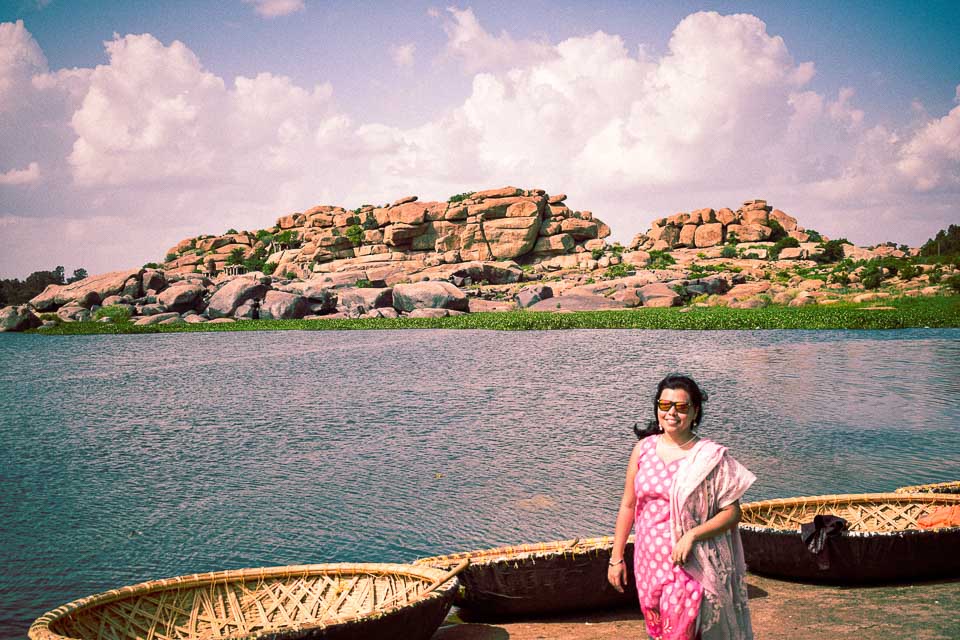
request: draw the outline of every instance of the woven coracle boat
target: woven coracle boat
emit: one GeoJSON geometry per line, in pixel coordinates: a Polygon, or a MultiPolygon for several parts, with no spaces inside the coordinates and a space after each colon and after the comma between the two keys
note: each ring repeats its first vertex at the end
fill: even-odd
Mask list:
{"type": "Polygon", "coordinates": [[[468,558],[471,564],[458,576],[463,587],[456,601],[462,618],[469,620],[480,620],[616,607],[637,602],[633,571],[633,539],[628,540],[625,550],[625,563],[627,567],[629,583],[621,594],[607,582],[607,571],[613,544],[613,537],[602,537],[510,546],[418,559],[413,564],[447,569],[468,558]]]}
{"type": "Polygon", "coordinates": [[[818,496],[768,500],[743,505],[740,529],[748,569],[755,573],[800,580],[835,584],[885,582],[960,576],[960,527],[920,529],[917,520],[943,507],[960,505],[960,495],[879,493],[818,496]],[[817,514],[839,516],[847,521],[847,530],[827,538],[825,563],[808,550],[800,535],[800,524],[812,522],[817,514]]]}
{"type": "Polygon", "coordinates": [[[927,493],[950,494],[960,494],[960,481],[950,481],[946,482],[901,487],[896,489],[894,493],[927,493]]]}
{"type": "Polygon", "coordinates": [[[234,570],[190,575],[141,583],[76,600],[43,615],[33,623],[27,635],[33,640],[131,640],[135,638],[192,640],[209,639],[270,638],[293,640],[304,638],[343,639],[411,638],[427,640],[434,634],[451,607],[459,583],[454,576],[462,566],[447,572],[425,566],[365,563],[361,564],[321,564],[234,570]]]}

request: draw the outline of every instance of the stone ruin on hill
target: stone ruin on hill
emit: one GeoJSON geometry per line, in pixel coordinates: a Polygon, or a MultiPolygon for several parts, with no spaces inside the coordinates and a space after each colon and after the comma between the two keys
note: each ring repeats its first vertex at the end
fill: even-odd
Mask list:
{"type": "Polygon", "coordinates": [[[351,211],[337,206],[323,205],[279,218],[268,240],[248,232],[186,239],[169,250],[164,269],[169,273],[187,273],[207,270],[208,265],[222,273],[232,252],[240,249],[245,259],[257,254],[276,265],[277,273],[291,273],[303,279],[314,273],[363,268],[373,280],[401,269],[409,273],[440,265],[474,261],[518,260],[531,263],[542,262],[565,254],[586,253],[605,246],[604,238],[610,236],[610,228],[587,211],[574,211],[565,205],[566,194],[550,195],[543,190],[506,187],[456,196],[445,202],[420,202],[416,196],[406,197],[384,207],[366,205],[351,211]],[[289,243],[279,247],[273,238],[281,234],[289,243]]]}
{"type": "Polygon", "coordinates": [[[653,220],[651,229],[634,237],[629,248],[647,251],[654,250],[670,250],[680,248],[707,248],[725,244],[735,237],[738,242],[761,242],[770,240],[776,226],[780,226],[786,234],[802,242],[807,242],[811,237],[803,227],[799,226],[796,218],[769,206],[765,200],[747,200],[736,212],[728,208],[714,209],[706,208],[653,220]]]}

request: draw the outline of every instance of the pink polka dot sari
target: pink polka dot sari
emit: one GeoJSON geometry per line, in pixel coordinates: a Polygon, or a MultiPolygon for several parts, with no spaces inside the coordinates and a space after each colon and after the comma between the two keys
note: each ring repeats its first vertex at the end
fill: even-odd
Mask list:
{"type": "Polygon", "coordinates": [[[670,489],[681,460],[665,464],[656,453],[657,437],[651,437],[644,440],[635,480],[636,506],[634,567],[640,605],[650,637],[654,640],[693,640],[699,637],[697,631],[697,619],[703,594],[703,587],[681,567],[673,564],[671,557],[673,542],[670,527],[670,489]]]}

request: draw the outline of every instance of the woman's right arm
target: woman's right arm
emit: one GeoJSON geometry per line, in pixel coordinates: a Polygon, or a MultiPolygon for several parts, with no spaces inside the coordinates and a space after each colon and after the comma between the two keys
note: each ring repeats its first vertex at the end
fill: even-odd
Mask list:
{"type": "Polygon", "coordinates": [[[624,549],[632,526],[635,513],[636,497],[634,483],[642,443],[638,442],[635,446],[629,460],[626,473],[624,489],[616,522],[613,545],[608,573],[608,581],[617,591],[622,592],[627,583],[627,569],[624,562],[624,549]]]}

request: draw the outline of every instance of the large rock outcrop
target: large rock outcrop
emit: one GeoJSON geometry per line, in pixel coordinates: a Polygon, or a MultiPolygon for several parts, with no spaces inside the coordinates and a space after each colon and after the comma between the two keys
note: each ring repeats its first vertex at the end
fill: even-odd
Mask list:
{"type": "Polygon", "coordinates": [[[581,252],[610,235],[610,228],[588,211],[574,211],[565,205],[566,194],[551,196],[542,190],[506,187],[455,196],[446,202],[420,202],[416,196],[408,196],[381,207],[366,205],[350,211],[340,206],[321,205],[279,218],[272,229],[185,239],[169,249],[164,267],[168,273],[187,273],[197,271],[223,271],[231,262],[256,256],[276,266],[276,273],[305,278],[316,272],[332,273],[348,269],[381,270],[380,277],[392,284],[403,280],[405,274],[440,265],[474,261],[495,262],[521,259],[536,262],[555,256],[581,252]]]}
{"type": "Polygon", "coordinates": [[[18,306],[11,306],[0,308],[0,332],[14,332],[25,331],[37,327],[41,325],[41,321],[28,306],[24,305],[18,306]]]}
{"type": "Polygon", "coordinates": [[[653,250],[669,250],[681,248],[710,248],[735,240],[739,242],[760,242],[769,240],[778,226],[788,235],[803,243],[810,238],[794,217],[768,205],[766,200],[747,200],[736,212],[728,208],[715,209],[705,208],[676,214],[654,220],[647,232],[636,235],[630,243],[630,249],[653,250]]]}
{"type": "Polygon", "coordinates": [[[142,290],[142,276],[145,269],[132,269],[134,270],[117,271],[88,277],[73,283],[62,285],[50,285],[41,293],[28,302],[37,311],[54,311],[67,304],[74,304],[78,306],[89,307],[112,295],[127,295],[131,297],[140,297],[142,290]]]}

